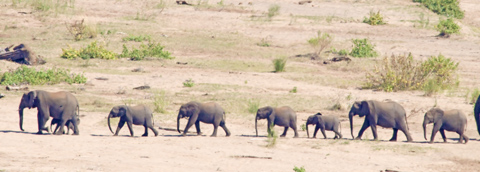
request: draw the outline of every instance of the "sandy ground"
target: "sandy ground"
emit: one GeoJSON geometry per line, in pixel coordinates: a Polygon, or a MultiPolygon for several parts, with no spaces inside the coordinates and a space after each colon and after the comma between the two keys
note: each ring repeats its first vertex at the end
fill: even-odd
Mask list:
{"type": "MultiPolygon", "coordinates": [[[[208,1],[209,7],[178,6],[173,2],[167,2],[165,10],[150,8],[152,1],[101,1],[86,0],[74,2],[76,12],[58,15],[22,14],[17,12],[30,12],[31,8],[13,7],[10,1],[0,1],[0,29],[0,45],[5,46],[14,43],[27,43],[49,62],[43,68],[65,66],[75,72],[84,72],[90,84],[73,85],[63,84],[51,86],[30,86],[30,89],[41,89],[51,91],[71,91],[80,99],[82,117],[79,136],[37,135],[36,109],[25,110],[24,133],[18,127],[18,106],[22,92],[10,92],[0,90],[6,97],[0,100],[0,171],[292,171],[295,166],[304,168],[308,171],[379,171],[387,169],[401,171],[476,171],[480,166],[480,144],[473,114],[473,106],[465,101],[469,90],[480,87],[478,72],[480,68],[480,18],[480,3],[475,0],[462,0],[460,6],[466,11],[465,19],[459,21],[462,34],[447,39],[435,37],[438,32],[431,28],[414,28],[412,20],[418,20],[419,13],[425,13],[433,24],[438,22],[438,16],[408,0],[373,1],[325,0],[302,5],[290,0],[254,2],[250,5],[243,1],[226,1],[223,8],[219,7],[216,1],[208,1]],[[228,138],[220,128],[217,137],[208,137],[213,130],[210,124],[201,124],[203,135],[182,137],[178,132],[159,130],[159,137],[138,137],[144,132],[142,127],[134,126],[136,137],[128,137],[128,127],[121,129],[121,136],[113,137],[106,125],[106,117],[111,106],[128,102],[149,102],[152,92],[129,90],[142,84],[148,84],[156,90],[166,90],[171,100],[166,114],[155,113],[156,125],[169,128],[176,128],[176,114],[180,104],[190,100],[213,100],[225,107],[234,107],[227,99],[258,97],[286,98],[293,87],[299,87],[294,104],[277,104],[297,107],[298,126],[304,123],[306,118],[318,111],[341,118],[343,139],[333,140],[334,133],[327,131],[327,139],[308,139],[304,131],[299,130],[300,138],[293,138],[293,132],[289,130],[286,138],[278,138],[274,147],[267,147],[266,121],[259,122],[259,137],[255,137],[253,114],[227,113],[227,126],[233,134],[228,138]],[[305,42],[319,30],[335,35],[334,45],[338,49],[351,47],[351,38],[368,38],[377,45],[376,49],[382,54],[403,53],[411,52],[420,60],[440,53],[459,62],[460,88],[456,91],[450,91],[431,97],[425,97],[421,91],[388,93],[369,90],[361,90],[354,80],[363,80],[366,70],[372,63],[363,63],[361,58],[349,63],[342,62],[337,65],[318,65],[319,61],[301,60],[291,60],[296,72],[270,73],[271,66],[261,67],[279,54],[291,56],[312,51],[305,42]],[[115,36],[95,38],[122,47],[121,37],[126,33],[149,34],[160,40],[177,59],[169,61],[149,61],[143,62],[91,60],[92,67],[79,67],[85,62],[80,60],[70,61],[57,58],[66,45],[79,47],[89,42],[75,42],[69,38],[63,23],[82,18],[115,31],[115,36]],[[334,112],[326,107],[333,105],[334,99],[346,106],[357,100],[373,99],[378,100],[390,99],[399,102],[407,111],[409,128],[415,142],[407,143],[404,134],[399,131],[398,142],[387,142],[392,133],[391,129],[378,128],[380,141],[370,141],[373,137],[369,128],[364,135],[364,140],[351,140],[347,115],[349,107],[334,112]],[[457,144],[458,135],[447,132],[448,143],[441,143],[441,135],[437,134],[435,144],[429,144],[424,140],[421,125],[424,114],[435,102],[443,109],[458,108],[468,115],[468,144],[457,144]],[[389,24],[381,26],[370,26],[361,22],[370,10],[381,10],[389,24]],[[280,15],[269,21],[255,17],[263,15],[273,3],[281,6],[280,15]],[[274,46],[267,49],[254,45],[263,38],[267,38],[274,46]],[[198,85],[191,88],[183,87],[182,83],[191,77],[198,85]],[[195,90],[202,84],[227,85],[223,87],[195,90]],[[225,64],[247,64],[247,69],[228,68],[225,64]],[[137,15],[147,17],[156,16],[144,21],[131,20],[137,15]],[[146,73],[133,73],[129,70],[142,66],[146,73]],[[313,105],[307,103],[311,98],[325,100],[313,105]],[[95,80],[96,77],[107,77],[107,81],[95,80]],[[126,94],[116,94],[120,90],[128,90],[126,94]],[[313,19],[291,16],[314,16],[313,19]],[[338,83],[341,78],[352,82],[338,83]],[[187,65],[179,65],[175,62],[187,62],[187,65]],[[230,48],[227,44],[239,43],[230,48]],[[230,96],[233,91],[240,94],[230,96]],[[313,79],[297,79],[303,77],[313,79]]],[[[0,61],[1,73],[19,66],[10,62],[0,61]]],[[[354,135],[360,129],[363,119],[354,117],[354,135]]],[[[181,124],[182,129],[187,121],[182,119],[181,124]]],[[[276,127],[279,134],[283,129],[276,127]]],[[[430,134],[432,125],[426,133],[430,134]]]]}

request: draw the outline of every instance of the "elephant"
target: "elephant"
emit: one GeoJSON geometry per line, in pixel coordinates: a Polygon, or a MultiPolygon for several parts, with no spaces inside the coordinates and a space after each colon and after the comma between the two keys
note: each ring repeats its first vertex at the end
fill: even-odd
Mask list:
{"type": "Polygon", "coordinates": [[[126,122],[130,132],[130,134],[133,138],[134,132],[131,124],[138,125],[144,125],[145,131],[142,136],[144,137],[148,136],[148,129],[150,129],[154,132],[155,136],[158,136],[158,131],[154,127],[153,112],[148,107],[144,105],[130,106],[123,105],[119,105],[112,108],[108,116],[108,126],[110,130],[114,135],[114,136],[118,136],[119,132],[126,122]],[[114,118],[119,116],[120,118],[115,134],[112,129],[110,122],[110,118],[114,118]]]}
{"type": "MultiPolygon", "coordinates": [[[[59,127],[58,123],[61,121],[58,119],[52,119],[50,126],[50,132],[51,130],[54,134],[58,129],[59,127]],[[55,130],[52,130],[52,125],[56,125],[56,126],[55,130]]],[[[72,122],[73,121],[69,120],[65,123],[65,126],[67,126],[67,133],[66,133],[68,136],[70,129],[73,131],[74,131],[74,127],[72,122]]],[[[77,124],[80,124],[80,120],[78,116],[76,117],[77,121],[77,124]]],[[[65,133],[66,132],[62,133],[65,134],[65,133]]]]}
{"type": "Polygon", "coordinates": [[[480,135],[480,94],[475,104],[474,111],[474,115],[477,127],[477,130],[480,135]]]}
{"type": "Polygon", "coordinates": [[[341,124],[339,118],[336,116],[325,116],[320,113],[315,113],[317,114],[308,117],[306,124],[307,137],[309,137],[309,134],[308,125],[316,125],[314,133],[313,138],[316,138],[316,135],[319,129],[321,129],[321,131],[325,139],[327,138],[325,132],[325,130],[334,131],[335,135],[334,139],[340,139],[342,138],[342,134],[340,132],[341,128],[341,124]]]}
{"type": "Polygon", "coordinates": [[[378,140],[377,131],[377,125],[386,128],[393,128],[393,135],[390,141],[397,141],[397,133],[400,129],[406,136],[408,143],[413,141],[409,132],[406,115],[404,108],[399,104],[392,101],[388,101],[382,102],[374,100],[365,100],[363,101],[356,101],[352,106],[349,112],[349,116],[350,126],[352,138],[354,138],[353,131],[353,116],[358,115],[361,117],[366,116],[362,127],[360,130],[358,136],[354,139],[361,139],[363,132],[369,127],[371,127],[374,138],[374,140],[378,140]]]}
{"type": "Polygon", "coordinates": [[[24,131],[23,126],[23,112],[24,108],[37,108],[38,112],[37,114],[38,126],[38,130],[37,134],[43,134],[43,130],[49,131],[45,124],[48,120],[50,116],[57,120],[58,120],[58,128],[60,129],[53,134],[60,135],[64,133],[64,127],[67,121],[71,121],[73,127],[74,135],[79,135],[78,122],[75,116],[79,116],[79,106],[78,102],[76,98],[73,94],[64,91],[56,92],[49,92],[41,90],[37,90],[24,93],[20,102],[19,109],[20,122],[19,123],[21,131],[24,131]]]}
{"type": "Polygon", "coordinates": [[[187,133],[189,128],[194,124],[195,124],[197,135],[202,135],[200,128],[200,122],[209,124],[213,124],[214,130],[211,137],[217,137],[217,130],[218,126],[222,127],[225,132],[227,137],[232,135],[226,126],[225,118],[226,120],[225,112],[223,108],[218,104],[214,102],[209,102],[203,103],[192,101],[185,104],[181,105],[178,115],[177,120],[177,130],[180,134],[181,132],[179,128],[180,124],[180,118],[188,118],[188,122],[182,134],[184,137],[187,133]]]}
{"type": "Polygon", "coordinates": [[[462,139],[467,143],[469,139],[464,133],[466,129],[467,123],[467,119],[464,113],[456,109],[443,111],[442,109],[438,108],[433,108],[425,113],[423,124],[424,136],[425,140],[427,140],[426,135],[426,125],[434,122],[434,126],[432,132],[431,138],[429,143],[433,143],[436,134],[439,130],[445,143],[447,139],[444,130],[451,131],[458,133],[460,137],[458,143],[462,143],[462,139]]]}
{"type": "Polygon", "coordinates": [[[294,138],[298,137],[297,127],[296,123],[297,119],[296,114],[294,110],[288,106],[286,106],[278,107],[274,108],[270,106],[266,106],[266,107],[259,108],[257,111],[255,122],[255,127],[256,135],[258,138],[257,121],[260,119],[267,119],[267,131],[270,135],[272,129],[274,125],[283,126],[284,128],[285,126],[283,134],[279,136],[281,137],[285,137],[288,129],[289,127],[293,129],[294,131],[294,138]]]}

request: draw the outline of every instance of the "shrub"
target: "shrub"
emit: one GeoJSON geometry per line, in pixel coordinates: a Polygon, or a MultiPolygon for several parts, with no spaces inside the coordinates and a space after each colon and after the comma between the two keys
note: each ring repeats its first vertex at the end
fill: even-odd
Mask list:
{"type": "Polygon", "coordinates": [[[269,7],[267,15],[268,19],[272,20],[271,19],[271,18],[279,14],[280,6],[276,4],[274,4],[269,7]]]}
{"type": "Polygon", "coordinates": [[[329,46],[333,40],[333,36],[331,36],[327,33],[323,33],[323,34],[319,31],[318,31],[316,36],[315,37],[308,40],[308,43],[314,48],[315,52],[316,55],[319,56],[323,50],[329,46]]]}
{"type": "Polygon", "coordinates": [[[194,82],[192,79],[187,79],[189,80],[185,80],[183,83],[184,87],[193,87],[195,83],[194,82]]]}
{"type": "Polygon", "coordinates": [[[273,60],[274,67],[274,71],[277,72],[283,72],[285,71],[285,67],[287,60],[287,58],[278,58],[273,60]]]}
{"type": "Polygon", "coordinates": [[[367,73],[367,82],[364,84],[365,88],[381,89],[387,92],[405,90],[425,90],[426,96],[458,85],[458,78],[455,74],[459,62],[455,62],[449,58],[445,58],[443,55],[433,56],[428,59],[428,60],[421,62],[414,60],[412,54],[407,55],[401,55],[397,56],[393,55],[390,58],[386,57],[382,60],[380,67],[375,66],[373,73],[367,73]]]}
{"type": "Polygon", "coordinates": [[[454,17],[460,19],[464,18],[464,12],[460,9],[458,0],[413,0],[413,2],[418,2],[422,3],[425,7],[434,12],[438,14],[443,15],[449,17],[454,17]]]}
{"type": "Polygon", "coordinates": [[[380,13],[380,11],[379,11],[376,13],[372,11],[370,11],[369,18],[365,17],[364,18],[363,22],[368,24],[371,25],[382,25],[387,24],[383,21],[383,17],[380,13]]]}
{"type": "Polygon", "coordinates": [[[294,166],[293,170],[296,172],[306,172],[305,168],[303,166],[299,168],[300,167],[294,166]]]}
{"type": "Polygon", "coordinates": [[[292,93],[297,93],[297,87],[293,87],[293,89],[288,92],[292,93]]]}
{"type": "Polygon", "coordinates": [[[259,100],[249,99],[247,103],[248,107],[247,109],[248,113],[252,114],[256,114],[257,110],[258,110],[260,105],[260,101],[259,100]]]}
{"type": "Polygon", "coordinates": [[[122,38],[123,41],[133,41],[138,42],[147,41],[151,41],[151,37],[148,35],[141,35],[135,36],[132,35],[122,38]]]}
{"type": "Polygon", "coordinates": [[[267,143],[266,147],[269,147],[270,148],[275,146],[276,144],[276,143],[278,136],[276,133],[276,131],[274,129],[274,124],[272,123],[271,127],[270,125],[270,130],[268,132],[267,139],[267,143]]]}
{"type": "Polygon", "coordinates": [[[343,49],[342,49],[339,51],[338,52],[339,55],[344,55],[342,56],[348,55],[348,54],[347,50],[343,49]]]}
{"type": "Polygon", "coordinates": [[[480,94],[480,90],[477,88],[475,88],[473,92],[472,91],[470,99],[469,104],[475,104],[477,100],[477,98],[478,98],[480,94]]]}
{"type": "Polygon", "coordinates": [[[132,50],[128,50],[128,49],[125,44],[124,46],[123,44],[123,49],[121,55],[120,53],[120,57],[126,57],[131,59],[132,60],[142,60],[146,58],[144,57],[155,57],[165,59],[174,59],[170,52],[166,51],[163,51],[164,47],[159,44],[159,43],[150,42],[146,45],[142,43],[139,47],[139,49],[132,47],[132,50]]]}
{"type": "Polygon", "coordinates": [[[0,85],[13,85],[28,84],[32,85],[57,84],[61,82],[65,82],[70,84],[75,83],[85,83],[87,79],[83,74],[76,74],[70,73],[69,69],[57,69],[57,68],[41,70],[38,71],[33,68],[25,66],[21,66],[15,70],[11,70],[0,75],[0,85]]]}
{"type": "Polygon", "coordinates": [[[450,18],[446,20],[440,20],[439,24],[435,27],[437,31],[441,32],[440,33],[439,36],[449,37],[450,35],[455,33],[459,33],[460,27],[454,22],[452,18],[450,18]]]}
{"type": "Polygon", "coordinates": [[[154,106],[154,112],[162,113],[166,113],[167,112],[166,107],[168,106],[169,102],[165,94],[165,91],[162,91],[158,93],[155,93],[153,98],[154,100],[153,104],[154,106]]]}
{"type": "Polygon", "coordinates": [[[72,59],[81,58],[85,60],[88,59],[96,58],[103,59],[117,59],[117,55],[113,52],[106,49],[101,45],[97,45],[97,41],[94,41],[85,48],[79,49],[81,50],[76,50],[73,48],[69,47],[68,49],[64,49],[62,48],[63,53],[60,57],[67,59],[72,59]]]}
{"type": "Polygon", "coordinates": [[[69,32],[74,38],[75,41],[79,41],[85,39],[91,38],[95,38],[97,34],[97,32],[96,27],[89,26],[85,24],[84,23],[84,19],[83,19],[79,21],[75,21],[73,24],[69,25],[66,25],[66,27],[69,32]]]}
{"type": "Polygon", "coordinates": [[[374,50],[375,46],[370,43],[369,42],[367,39],[352,39],[354,46],[349,54],[350,56],[357,57],[374,57],[378,56],[378,53],[374,50]]]}

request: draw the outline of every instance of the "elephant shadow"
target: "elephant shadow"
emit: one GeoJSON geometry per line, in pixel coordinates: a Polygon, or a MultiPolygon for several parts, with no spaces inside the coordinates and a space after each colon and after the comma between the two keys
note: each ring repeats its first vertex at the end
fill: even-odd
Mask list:
{"type": "Polygon", "coordinates": [[[206,137],[206,135],[202,135],[192,134],[188,134],[184,136],[180,134],[176,135],[168,134],[170,135],[161,135],[164,137],[206,137]]]}
{"type": "Polygon", "coordinates": [[[251,137],[255,138],[256,137],[260,137],[264,138],[268,136],[264,135],[258,135],[260,136],[253,135],[249,135],[241,134],[243,135],[238,135],[236,136],[243,137],[251,137]]]}
{"type": "MultiPolygon", "coordinates": [[[[129,135],[120,135],[116,136],[110,135],[96,134],[90,134],[91,136],[98,137],[133,137],[129,135]]],[[[142,136],[133,136],[134,138],[138,138],[142,136]]]]}
{"type": "Polygon", "coordinates": [[[36,132],[29,132],[21,131],[5,130],[0,130],[0,133],[18,133],[25,134],[40,135],[51,135],[51,133],[36,134],[38,133],[36,132]]]}

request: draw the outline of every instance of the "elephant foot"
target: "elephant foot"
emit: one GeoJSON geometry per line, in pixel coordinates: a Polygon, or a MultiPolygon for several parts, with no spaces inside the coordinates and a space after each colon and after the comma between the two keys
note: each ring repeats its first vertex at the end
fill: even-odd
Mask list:
{"type": "Polygon", "coordinates": [[[199,136],[203,134],[202,132],[198,132],[197,135],[199,136]]]}
{"type": "Polygon", "coordinates": [[[292,138],[298,138],[298,135],[297,135],[292,138]]]}
{"type": "Polygon", "coordinates": [[[209,137],[216,137],[216,135],[212,135],[209,137]]]}
{"type": "Polygon", "coordinates": [[[397,140],[398,139],[393,139],[393,138],[388,141],[392,142],[396,142],[397,140]]]}
{"type": "Polygon", "coordinates": [[[359,137],[357,137],[353,140],[361,140],[361,138],[359,137]]]}
{"type": "Polygon", "coordinates": [[[113,136],[118,136],[118,134],[114,134],[113,136]]]}
{"type": "Polygon", "coordinates": [[[74,133],[71,135],[79,135],[79,133],[74,133]]]}
{"type": "Polygon", "coordinates": [[[149,135],[147,134],[143,134],[142,137],[147,137],[149,135]]]}
{"type": "Polygon", "coordinates": [[[39,131],[36,133],[34,134],[42,135],[44,133],[41,131],[39,131]]]}
{"type": "Polygon", "coordinates": [[[186,133],[182,133],[181,136],[186,136],[186,133]]]}
{"type": "Polygon", "coordinates": [[[285,137],[287,135],[280,135],[280,137],[285,137]]]}

